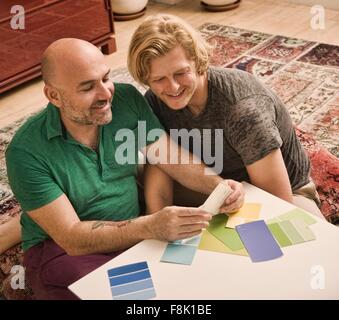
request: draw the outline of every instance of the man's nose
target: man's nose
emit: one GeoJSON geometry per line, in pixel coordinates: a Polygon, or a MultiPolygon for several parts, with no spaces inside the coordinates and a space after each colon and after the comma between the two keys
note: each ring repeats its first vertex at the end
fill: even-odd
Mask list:
{"type": "Polygon", "coordinates": [[[101,100],[110,100],[113,94],[114,90],[114,86],[112,82],[107,82],[109,83],[101,83],[99,90],[100,90],[98,94],[98,98],[101,100]]]}
{"type": "Polygon", "coordinates": [[[177,93],[175,92],[179,89],[180,85],[174,78],[170,79],[169,78],[168,87],[169,91],[171,91],[171,93],[177,93]]]}

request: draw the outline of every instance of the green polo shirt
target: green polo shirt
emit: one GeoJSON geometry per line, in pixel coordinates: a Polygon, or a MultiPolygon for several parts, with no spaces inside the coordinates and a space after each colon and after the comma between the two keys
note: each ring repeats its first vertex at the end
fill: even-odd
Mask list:
{"type": "MultiPolygon", "coordinates": [[[[138,137],[138,121],[145,121],[147,134],[151,129],[162,129],[161,124],[151,110],[141,94],[132,85],[124,84],[115,84],[115,89],[112,105],[112,121],[108,124],[100,127],[98,153],[71,138],[61,121],[58,107],[50,104],[41,112],[28,120],[16,133],[6,151],[6,159],[9,182],[14,193],[23,210],[21,220],[24,251],[50,237],[32,220],[26,212],[39,208],[53,201],[63,194],[67,196],[81,220],[110,220],[114,221],[130,219],[139,216],[138,196],[136,183],[137,165],[138,140],[144,141],[143,137],[138,137]],[[134,161],[123,164],[115,159],[116,150],[124,150],[127,144],[129,151],[135,151],[134,161]],[[136,140],[117,138],[116,133],[121,129],[134,133],[136,140]]],[[[147,144],[154,142],[156,137],[150,140],[143,142],[147,144]]]]}

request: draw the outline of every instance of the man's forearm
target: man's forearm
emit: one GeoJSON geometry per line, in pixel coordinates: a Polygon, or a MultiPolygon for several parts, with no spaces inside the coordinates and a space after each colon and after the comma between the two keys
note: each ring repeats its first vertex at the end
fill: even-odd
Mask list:
{"type": "Polygon", "coordinates": [[[146,214],[151,214],[156,212],[162,209],[167,206],[172,206],[173,204],[173,199],[171,198],[158,193],[156,193],[152,195],[152,196],[145,199],[146,201],[146,214]]]}
{"type": "Polygon", "coordinates": [[[144,182],[144,193],[146,204],[146,213],[149,214],[156,212],[167,206],[173,205],[173,179],[169,175],[165,173],[156,166],[147,164],[145,167],[144,182]]]}
{"type": "Polygon", "coordinates": [[[22,241],[21,236],[21,234],[20,215],[15,216],[17,217],[12,218],[4,224],[0,224],[0,254],[1,254],[8,249],[18,243],[22,241]]]}
{"type": "Polygon", "coordinates": [[[186,150],[185,148],[181,147],[166,134],[164,134],[159,139],[159,140],[150,145],[143,151],[147,156],[150,163],[155,165],[160,168],[174,179],[187,188],[204,194],[208,194],[213,191],[213,190],[222,179],[218,176],[199,159],[194,155],[186,150]],[[158,159],[154,156],[153,152],[147,152],[151,149],[158,150],[167,150],[166,157],[161,159],[164,161],[157,162],[158,159]]]}
{"type": "Polygon", "coordinates": [[[151,234],[147,222],[147,216],[143,216],[135,219],[116,222],[117,221],[82,221],[74,225],[70,233],[72,238],[67,241],[69,245],[65,249],[69,255],[83,255],[97,253],[107,253],[126,249],[145,239],[151,238],[151,234]]]}
{"type": "Polygon", "coordinates": [[[205,172],[206,166],[203,164],[179,164],[175,165],[167,164],[159,164],[158,166],[175,180],[187,188],[204,194],[210,194],[222,179],[222,178],[216,175],[206,175],[205,172]]]}

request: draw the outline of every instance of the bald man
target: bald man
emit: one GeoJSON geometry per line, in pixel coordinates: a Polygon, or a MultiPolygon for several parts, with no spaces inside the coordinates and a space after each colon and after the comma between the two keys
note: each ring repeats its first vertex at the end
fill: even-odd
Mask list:
{"type": "MultiPolygon", "coordinates": [[[[139,121],[146,121],[146,134],[153,129],[162,129],[158,120],[149,108],[141,94],[132,85],[112,83],[109,77],[110,71],[100,50],[88,42],[76,39],[61,39],[50,45],[43,55],[42,64],[43,79],[45,83],[44,92],[50,103],[42,112],[31,118],[17,131],[6,152],[6,158],[9,181],[13,191],[23,210],[21,220],[26,277],[37,299],[73,299],[77,297],[66,288],[72,283],[111,259],[119,253],[144,239],[174,240],[186,238],[200,233],[202,228],[206,227],[211,217],[208,213],[198,208],[177,207],[167,207],[151,215],[140,216],[136,181],[137,163],[120,164],[114,154],[123,142],[114,138],[120,128],[129,129],[135,133],[139,121]]],[[[205,166],[198,164],[157,164],[159,168],[187,187],[208,195],[222,179],[215,175],[204,175],[205,166]]],[[[224,210],[239,208],[243,202],[243,191],[240,183],[229,180],[233,192],[224,204],[224,210]]],[[[171,143],[171,148],[176,148],[165,133],[139,147],[150,161],[156,162],[148,152],[149,148],[161,149],[162,145],[171,143]]]]}

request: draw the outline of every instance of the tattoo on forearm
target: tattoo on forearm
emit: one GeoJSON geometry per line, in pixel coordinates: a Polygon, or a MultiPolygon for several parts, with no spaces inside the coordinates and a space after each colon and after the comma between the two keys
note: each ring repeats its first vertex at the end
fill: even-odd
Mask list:
{"type": "Polygon", "coordinates": [[[131,223],[131,220],[127,220],[125,221],[117,222],[117,227],[122,227],[127,225],[131,223]]]}
{"type": "Polygon", "coordinates": [[[92,230],[104,227],[105,226],[115,226],[119,228],[128,225],[131,221],[132,220],[128,220],[126,221],[117,222],[111,221],[95,221],[92,225],[92,230]]]}
{"type": "Polygon", "coordinates": [[[102,221],[97,221],[95,222],[94,222],[92,226],[92,230],[105,226],[106,222],[102,221]]]}

